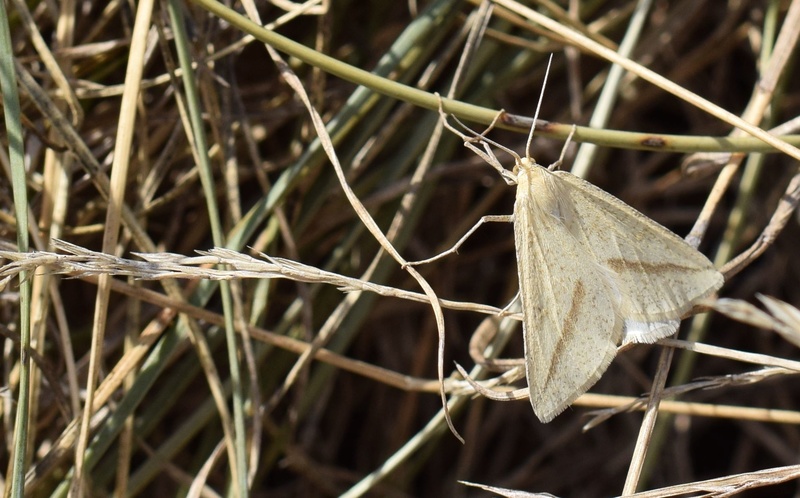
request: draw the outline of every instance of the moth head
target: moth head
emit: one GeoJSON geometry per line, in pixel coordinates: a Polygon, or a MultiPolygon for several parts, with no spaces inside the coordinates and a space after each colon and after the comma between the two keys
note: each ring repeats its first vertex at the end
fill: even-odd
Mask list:
{"type": "Polygon", "coordinates": [[[520,172],[529,172],[536,167],[539,166],[535,160],[530,157],[526,155],[527,156],[523,158],[517,157],[515,161],[515,165],[513,169],[513,175],[518,176],[520,172]]]}

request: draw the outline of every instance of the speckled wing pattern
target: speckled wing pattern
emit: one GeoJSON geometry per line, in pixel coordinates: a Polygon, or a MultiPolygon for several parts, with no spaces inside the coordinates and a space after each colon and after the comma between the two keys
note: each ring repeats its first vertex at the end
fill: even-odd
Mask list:
{"type": "Polygon", "coordinates": [[[518,184],[514,212],[514,227],[523,314],[526,373],[532,407],[542,422],[550,421],[596,382],[613,359],[619,344],[631,342],[652,342],[674,333],[682,315],[689,311],[697,300],[709,296],[722,286],[723,278],[707,258],[673,233],[606,192],[567,172],[552,172],[524,158],[515,169],[518,184]]]}

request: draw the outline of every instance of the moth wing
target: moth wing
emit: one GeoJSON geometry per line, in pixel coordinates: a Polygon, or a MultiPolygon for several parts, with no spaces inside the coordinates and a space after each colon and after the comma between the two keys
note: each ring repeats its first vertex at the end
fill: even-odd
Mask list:
{"type": "Polygon", "coordinates": [[[644,322],[625,318],[624,333],[622,344],[625,345],[632,343],[651,343],[663,338],[673,336],[678,330],[680,323],[680,319],[670,320],[644,322]]]}
{"type": "Polygon", "coordinates": [[[538,184],[531,186],[530,181],[538,178],[533,172],[519,172],[518,177],[517,197],[514,210],[514,227],[523,315],[523,328],[527,379],[532,407],[541,422],[549,422],[596,382],[615,356],[617,344],[621,341],[624,323],[619,311],[618,293],[607,272],[592,260],[593,255],[581,245],[576,245],[566,225],[558,221],[558,205],[566,201],[555,182],[545,182],[545,189],[538,184]]]}
{"type": "Polygon", "coordinates": [[[651,342],[672,334],[677,328],[678,320],[693,307],[697,300],[708,297],[723,285],[723,277],[708,259],[677,235],[605,191],[567,172],[542,170],[561,179],[560,185],[570,198],[573,211],[565,220],[568,230],[587,250],[593,252],[593,259],[610,272],[621,294],[620,310],[626,323],[626,342],[651,342]]]}

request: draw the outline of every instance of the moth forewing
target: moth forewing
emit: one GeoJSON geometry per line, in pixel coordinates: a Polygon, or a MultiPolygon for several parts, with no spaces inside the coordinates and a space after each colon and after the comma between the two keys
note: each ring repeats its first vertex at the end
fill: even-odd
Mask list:
{"type": "Polygon", "coordinates": [[[607,368],[621,343],[654,341],[673,334],[677,329],[681,316],[690,310],[698,299],[709,296],[723,284],[723,278],[708,259],[676,235],[604,191],[566,172],[551,172],[526,158],[519,160],[515,168],[518,183],[514,213],[514,227],[523,315],[526,373],[533,409],[539,419],[547,423],[593,385],[607,368]]]}
{"type": "Polygon", "coordinates": [[[537,417],[544,422],[550,421],[599,379],[612,360],[623,333],[623,321],[618,311],[613,283],[601,268],[587,260],[590,256],[582,246],[575,246],[565,224],[559,220],[571,215],[563,210],[569,209],[568,199],[560,197],[557,179],[538,165],[523,163],[517,167],[517,192],[514,210],[514,227],[523,315],[523,329],[527,378],[532,406],[537,417]]]}
{"type": "Polygon", "coordinates": [[[569,197],[578,223],[571,225],[573,235],[595,255],[596,262],[611,272],[622,294],[621,312],[626,320],[652,323],[676,320],[691,310],[697,300],[710,296],[723,285],[723,277],[706,257],[677,235],[605,191],[567,172],[553,172],[569,197]]]}

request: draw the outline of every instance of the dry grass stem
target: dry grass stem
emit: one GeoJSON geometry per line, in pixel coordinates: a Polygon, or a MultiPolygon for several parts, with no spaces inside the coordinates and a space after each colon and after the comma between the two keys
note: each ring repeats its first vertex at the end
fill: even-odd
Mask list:
{"type": "MultiPolygon", "coordinates": [[[[328,0],[111,2],[9,1],[0,8],[0,113],[0,327],[3,361],[0,385],[2,490],[21,496],[472,496],[462,481],[485,483],[478,492],[522,496],[792,496],[798,493],[800,299],[798,245],[800,86],[792,76],[800,39],[800,0],[754,2],[497,0],[340,3],[328,0]],[[595,385],[546,425],[532,411],[525,362],[514,229],[505,222],[515,210],[515,182],[531,174],[517,170],[546,72],[548,79],[529,159],[570,170],[682,237],[712,262],[726,280],[717,293],[683,311],[676,337],[612,350],[613,360],[595,385]],[[484,134],[452,134],[459,122],[484,134]]],[[[569,239],[526,268],[527,285],[545,285],[555,264],[568,279],[587,262],[571,260],[569,239]]],[[[662,256],[641,269],[664,272],[692,265],[662,256]]],[[[579,294],[564,290],[534,304],[547,311],[579,294]]],[[[588,341],[606,329],[599,322],[571,321],[588,341]]],[[[647,236],[633,232],[618,245],[644,248],[647,236]]],[[[663,284],[655,303],[674,298],[675,286],[663,284]]],[[[561,200],[533,188],[525,200],[561,200]]],[[[528,325],[527,340],[551,331],[528,325]]],[[[611,248],[587,248],[586,261],[611,248]]],[[[592,292],[595,303],[619,293],[592,292]]],[[[576,358],[553,356],[554,368],[576,358]]]]}

